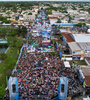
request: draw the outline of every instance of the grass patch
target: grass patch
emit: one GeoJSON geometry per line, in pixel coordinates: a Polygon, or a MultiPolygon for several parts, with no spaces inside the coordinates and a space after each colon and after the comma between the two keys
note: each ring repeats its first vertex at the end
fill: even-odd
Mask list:
{"type": "Polygon", "coordinates": [[[79,65],[87,65],[85,61],[83,60],[79,60],[81,61],[77,60],[77,61],[74,60],[75,63],[79,65]]]}
{"type": "Polygon", "coordinates": [[[5,62],[0,63],[0,72],[1,76],[0,81],[0,98],[1,98],[5,95],[6,81],[6,76],[10,76],[11,72],[11,71],[14,67],[16,63],[19,53],[19,50],[14,48],[9,48],[9,49],[6,54],[7,56],[7,57],[5,61],[5,62]]]}
{"type": "Polygon", "coordinates": [[[19,42],[18,47],[19,48],[15,47],[10,47],[6,54],[7,56],[7,58],[1,63],[0,64],[0,76],[1,74],[0,81],[0,98],[2,98],[5,94],[5,89],[7,84],[6,83],[6,76],[9,77],[11,75],[12,71],[13,70],[15,65],[18,58],[19,52],[21,46],[24,41],[21,39],[20,38],[20,42],[18,41],[19,42]]]}

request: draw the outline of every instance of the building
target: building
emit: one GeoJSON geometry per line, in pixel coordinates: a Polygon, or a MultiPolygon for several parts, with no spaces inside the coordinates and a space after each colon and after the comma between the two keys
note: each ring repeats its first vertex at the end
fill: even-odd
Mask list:
{"type": "Polygon", "coordinates": [[[84,50],[82,49],[81,48],[78,44],[79,43],[73,42],[69,42],[71,43],[68,43],[70,53],[72,54],[73,59],[76,59],[76,57],[78,61],[79,60],[82,58],[82,60],[85,56],[84,50]]]}
{"type": "Polygon", "coordinates": [[[74,42],[80,42],[85,43],[86,42],[90,42],[90,34],[72,34],[72,38],[76,41],[74,42]]]}
{"type": "MultiPolygon", "coordinates": [[[[71,54],[75,56],[81,56],[81,58],[83,58],[88,55],[90,54],[90,34],[73,34],[64,32],[62,33],[64,44],[67,45],[68,45],[69,49],[71,54]]],[[[64,30],[63,29],[63,31],[64,31],[64,30]]]]}
{"type": "Polygon", "coordinates": [[[35,21],[35,15],[25,15],[23,16],[24,20],[22,21],[27,22],[31,22],[35,21]]]}
{"type": "Polygon", "coordinates": [[[69,44],[68,42],[69,49],[71,54],[75,56],[75,55],[78,56],[79,56],[84,59],[84,57],[86,57],[89,53],[90,55],[90,43],[80,43],[74,42],[70,42],[69,44]]]}
{"type": "MultiPolygon", "coordinates": [[[[73,38],[72,38],[70,33],[63,32],[62,34],[63,42],[64,40],[64,45],[66,45],[71,42],[75,42],[73,38]]],[[[64,30],[63,29],[63,31],[64,31],[64,30]]]]}
{"type": "Polygon", "coordinates": [[[51,25],[52,25],[56,23],[57,23],[58,20],[54,18],[53,19],[49,19],[51,25]]]}

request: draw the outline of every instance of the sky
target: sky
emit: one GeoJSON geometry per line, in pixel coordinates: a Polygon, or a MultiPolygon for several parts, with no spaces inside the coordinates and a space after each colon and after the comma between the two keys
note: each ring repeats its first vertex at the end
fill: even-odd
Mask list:
{"type": "Polygon", "coordinates": [[[77,2],[81,1],[86,2],[84,1],[89,2],[90,2],[90,0],[0,0],[1,1],[79,1],[77,2]]]}

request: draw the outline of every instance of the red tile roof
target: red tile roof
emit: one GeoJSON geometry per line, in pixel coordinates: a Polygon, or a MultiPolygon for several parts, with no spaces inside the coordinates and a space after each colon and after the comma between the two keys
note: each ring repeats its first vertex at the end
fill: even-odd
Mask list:
{"type": "Polygon", "coordinates": [[[86,57],[87,60],[90,61],[90,57],[86,57]]]}
{"type": "Polygon", "coordinates": [[[85,80],[84,80],[87,87],[90,87],[90,76],[85,76],[85,80]]]}
{"type": "Polygon", "coordinates": [[[75,42],[75,41],[71,36],[69,33],[62,33],[62,34],[66,39],[67,42],[75,42]]]}

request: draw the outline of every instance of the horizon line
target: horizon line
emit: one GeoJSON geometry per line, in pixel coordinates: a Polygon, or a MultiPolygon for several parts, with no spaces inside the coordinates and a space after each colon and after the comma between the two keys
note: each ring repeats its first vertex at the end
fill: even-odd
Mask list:
{"type": "Polygon", "coordinates": [[[52,1],[57,2],[55,1],[62,2],[90,2],[90,0],[0,0],[0,2],[6,1],[4,2],[9,1],[7,2],[13,1],[17,1],[15,2],[22,1],[26,1],[24,2],[29,1],[52,1]]]}

